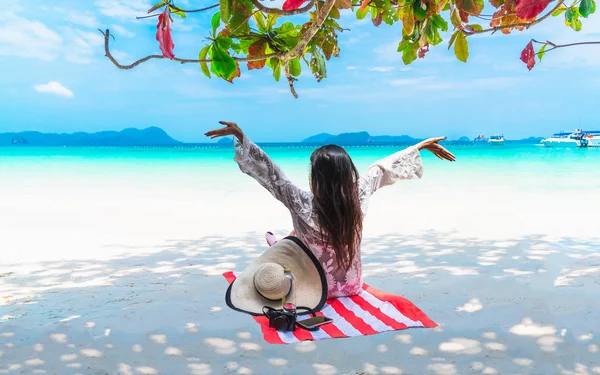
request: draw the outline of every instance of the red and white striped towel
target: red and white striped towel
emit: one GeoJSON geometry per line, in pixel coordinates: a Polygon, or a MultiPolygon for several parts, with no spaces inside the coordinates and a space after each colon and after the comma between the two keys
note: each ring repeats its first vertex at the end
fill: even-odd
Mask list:
{"type": "MultiPolygon", "coordinates": [[[[320,330],[312,332],[302,329],[297,329],[293,332],[280,332],[268,326],[268,319],[263,316],[253,316],[254,320],[260,324],[265,341],[272,344],[290,344],[310,340],[319,340],[333,338],[342,338],[376,334],[388,331],[399,330],[410,328],[434,328],[439,326],[410,301],[400,296],[383,292],[364,284],[363,289],[358,295],[350,297],[344,297],[329,299],[318,315],[324,315],[333,319],[332,323],[321,326],[320,330]]],[[[227,272],[222,274],[230,284],[236,279],[235,272],[227,272]]]]}

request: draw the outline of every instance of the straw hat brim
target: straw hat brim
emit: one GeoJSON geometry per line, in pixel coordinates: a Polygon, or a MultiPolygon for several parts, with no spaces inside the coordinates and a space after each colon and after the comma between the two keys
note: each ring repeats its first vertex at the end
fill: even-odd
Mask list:
{"type": "MultiPolygon", "coordinates": [[[[263,315],[263,307],[267,306],[277,309],[282,309],[281,300],[275,301],[264,298],[255,288],[253,278],[256,271],[260,266],[266,263],[276,263],[286,268],[291,269],[295,282],[296,305],[310,308],[315,311],[321,310],[327,299],[327,284],[325,274],[319,262],[311,251],[296,237],[290,236],[280,240],[268,249],[245,269],[230,285],[226,293],[226,304],[233,310],[256,316],[263,315]]],[[[299,310],[298,315],[309,313],[299,310]]]]}

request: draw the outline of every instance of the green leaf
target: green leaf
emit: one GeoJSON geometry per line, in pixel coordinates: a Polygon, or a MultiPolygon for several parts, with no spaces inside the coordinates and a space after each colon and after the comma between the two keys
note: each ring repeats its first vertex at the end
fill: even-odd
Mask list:
{"type": "Polygon", "coordinates": [[[227,80],[235,73],[237,69],[237,65],[235,60],[229,54],[221,45],[217,39],[213,45],[211,50],[212,60],[211,67],[211,71],[222,78],[227,80]]]}
{"type": "Polygon", "coordinates": [[[262,13],[260,12],[256,12],[254,15],[254,19],[257,24],[258,27],[261,32],[265,32],[267,31],[267,27],[265,21],[265,19],[262,13]]]}
{"type": "Polygon", "coordinates": [[[402,40],[399,44],[397,50],[397,52],[401,52],[403,51],[409,46],[410,42],[409,40],[402,40]]]}
{"type": "Polygon", "coordinates": [[[219,2],[219,6],[221,19],[224,23],[228,22],[231,15],[231,0],[220,0],[219,2]]]}
{"type": "Polygon", "coordinates": [[[582,27],[582,21],[580,19],[576,19],[571,25],[571,27],[574,31],[578,32],[581,31],[582,27]]]}
{"type": "Polygon", "coordinates": [[[178,10],[170,6],[169,5],[170,12],[184,19],[186,18],[186,16],[185,12],[178,10]]]}
{"type": "Polygon", "coordinates": [[[216,33],[216,31],[220,24],[220,20],[221,16],[220,17],[220,12],[218,12],[213,15],[211,22],[213,33],[213,37],[216,33]]]}
{"type": "Polygon", "coordinates": [[[326,63],[324,57],[319,50],[313,47],[311,50],[312,57],[311,62],[311,70],[317,79],[319,81],[327,77],[326,63]]]}
{"type": "Polygon", "coordinates": [[[357,19],[361,20],[365,18],[369,12],[369,7],[367,7],[364,9],[359,8],[356,12],[357,19]]]}
{"type": "Polygon", "coordinates": [[[451,22],[452,23],[454,27],[456,27],[462,24],[462,21],[460,17],[459,9],[458,8],[454,8],[452,11],[450,16],[451,22]]]}
{"type": "Polygon", "coordinates": [[[542,61],[542,59],[545,53],[545,50],[547,46],[547,44],[544,44],[540,49],[537,54],[540,61],[542,61]]]}
{"type": "Polygon", "coordinates": [[[266,26],[267,30],[271,30],[276,23],[278,16],[274,14],[268,14],[267,17],[267,24],[266,26]]]}
{"type": "Polygon", "coordinates": [[[560,15],[566,11],[567,10],[566,6],[563,5],[558,9],[553,12],[552,11],[552,16],[556,17],[560,15]]]}
{"type": "Polygon", "coordinates": [[[232,33],[237,34],[249,33],[250,29],[248,21],[252,13],[253,5],[250,0],[235,0],[231,9],[231,18],[227,27],[232,33]]]}
{"type": "Polygon", "coordinates": [[[574,20],[578,18],[579,14],[578,8],[574,7],[570,7],[566,10],[565,17],[565,21],[569,24],[573,22],[574,20]]]}
{"type": "Polygon", "coordinates": [[[269,59],[270,65],[273,71],[273,75],[276,81],[278,81],[280,80],[281,70],[280,61],[276,58],[271,58],[269,59]]]}
{"type": "Polygon", "coordinates": [[[579,11],[582,17],[586,18],[593,13],[592,9],[593,3],[592,5],[592,0],[581,0],[579,7],[579,11]]]}
{"type": "Polygon", "coordinates": [[[431,19],[436,28],[441,30],[445,32],[446,31],[448,31],[448,23],[443,19],[441,15],[437,14],[435,14],[431,19]]]}
{"type": "Polygon", "coordinates": [[[432,45],[436,45],[442,42],[442,38],[440,37],[438,29],[435,24],[435,20],[432,18],[426,21],[423,27],[423,32],[419,41],[419,46],[422,48],[428,43],[432,45]]]}
{"type": "Polygon", "coordinates": [[[468,27],[472,29],[473,30],[478,31],[482,31],[483,29],[483,27],[481,25],[477,24],[469,24],[465,26],[468,27]]]}
{"type": "Polygon", "coordinates": [[[340,17],[340,13],[337,7],[334,6],[331,11],[330,10],[329,16],[335,19],[339,19],[340,17]]]}
{"type": "Polygon", "coordinates": [[[456,30],[452,35],[450,41],[449,40],[448,50],[450,49],[455,41],[458,34],[461,33],[462,35],[462,31],[460,30],[456,30]]]}
{"type": "Polygon", "coordinates": [[[419,48],[419,44],[411,41],[406,46],[403,50],[402,53],[402,58],[404,65],[408,65],[417,59],[417,52],[419,48]]]}
{"type": "Polygon", "coordinates": [[[404,8],[404,11],[402,15],[403,31],[404,35],[412,35],[414,31],[415,27],[415,22],[414,11],[412,6],[407,6],[409,7],[404,8]]]}
{"type": "Polygon", "coordinates": [[[300,62],[298,58],[295,58],[289,61],[289,71],[292,76],[296,77],[300,76],[301,72],[301,66],[300,62]]]}
{"type": "Polygon", "coordinates": [[[456,37],[455,43],[454,46],[454,51],[456,56],[459,60],[466,63],[469,55],[468,48],[468,42],[464,33],[460,32],[459,32],[456,37]]]}
{"type": "Polygon", "coordinates": [[[167,1],[163,0],[158,3],[154,5],[148,10],[148,14],[153,12],[166,5],[167,3],[167,1]]]}
{"type": "MultiPolygon", "coordinates": [[[[199,60],[203,60],[207,59],[208,54],[211,48],[211,45],[208,45],[201,49],[201,50],[199,54],[199,60]]],[[[200,62],[200,67],[202,72],[209,78],[211,78],[210,72],[208,66],[206,62],[200,62]]]]}

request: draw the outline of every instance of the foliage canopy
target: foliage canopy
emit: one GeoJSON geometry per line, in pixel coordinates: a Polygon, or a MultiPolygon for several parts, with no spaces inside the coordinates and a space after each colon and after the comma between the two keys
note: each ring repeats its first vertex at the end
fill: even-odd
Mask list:
{"type": "MultiPolygon", "coordinates": [[[[500,32],[506,34],[531,27],[550,17],[564,17],[565,26],[579,32],[583,25],[582,19],[587,18],[597,10],[595,0],[556,0],[486,0],[495,11],[492,15],[481,14],[486,6],[485,0],[286,0],[281,9],[267,7],[259,0],[222,0],[206,8],[189,10],[178,7],[173,0],[161,0],[147,12],[151,15],[137,18],[158,17],[156,37],[162,54],[146,56],[130,65],[120,65],[109,51],[110,31],[104,31],[106,56],[120,69],[130,69],[150,59],[167,58],[182,63],[197,63],[208,78],[215,76],[231,82],[240,75],[240,64],[244,62],[249,70],[268,68],[272,70],[274,79],[279,81],[282,75],[286,77],[293,95],[297,98],[294,83],[304,67],[309,69],[318,82],[327,77],[327,61],[339,55],[338,35],[345,30],[340,24],[340,11],[352,11],[359,20],[369,17],[375,27],[385,23],[391,25],[398,22],[402,24],[401,36],[397,50],[401,54],[404,64],[410,64],[419,58],[425,58],[430,48],[443,42],[441,33],[453,29],[447,47],[452,48],[457,59],[466,63],[469,57],[469,37],[476,34],[500,32]],[[200,48],[198,59],[183,59],[175,56],[171,30],[175,17],[186,19],[190,14],[214,10],[207,44],[200,48]],[[304,23],[298,23],[297,19],[304,19],[304,23]]],[[[541,42],[532,39],[519,56],[531,71],[537,59],[541,61],[546,53],[557,48],[587,44],[600,44],[600,42],[586,42],[558,45],[549,41],[541,42]],[[534,44],[540,46],[536,52],[534,44]]]]}

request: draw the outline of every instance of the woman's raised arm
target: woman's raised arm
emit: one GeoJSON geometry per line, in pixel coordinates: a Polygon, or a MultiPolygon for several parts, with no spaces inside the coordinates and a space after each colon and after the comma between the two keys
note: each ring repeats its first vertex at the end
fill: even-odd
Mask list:
{"type": "Polygon", "coordinates": [[[220,121],[224,128],[207,132],[205,135],[213,139],[219,137],[231,135],[236,136],[235,147],[235,156],[234,160],[238,163],[240,170],[252,177],[262,186],[268,190],[274,197],[280,201],[291,211],[307,219],[310,217],[311,211],[312,199],[310,193],[304,191],[292,183],[283,172],[262,149],[248,139],[236,123],[220,121]]]}

